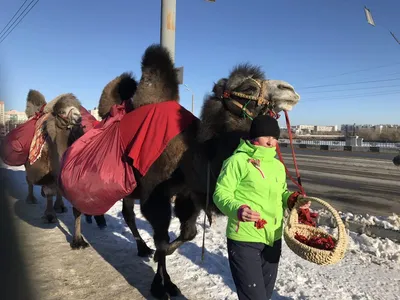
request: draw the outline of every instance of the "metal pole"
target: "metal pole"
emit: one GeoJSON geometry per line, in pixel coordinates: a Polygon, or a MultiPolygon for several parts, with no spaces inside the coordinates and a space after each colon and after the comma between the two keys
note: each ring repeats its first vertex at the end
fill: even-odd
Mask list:
{"type": "Polygon", "coordinates": [[[189,90],[187,91],[191,92],[192,96],[192,107],[191,111],[194,115],[194,93],[192,89],[186,84],[183,84],[186,90],[189,90]]]}
{"type": "Polygon", "coordinates": [[[175,60],[175,32],[176,10],[176,0],[161,0],[161,13],[160,36],[160,44],[168,49],[170,53],[173,63],[175,60]]]}

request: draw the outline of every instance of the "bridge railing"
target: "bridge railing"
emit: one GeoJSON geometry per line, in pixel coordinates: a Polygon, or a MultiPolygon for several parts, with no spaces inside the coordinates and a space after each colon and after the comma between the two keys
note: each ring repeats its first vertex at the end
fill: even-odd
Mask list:
{"type": "MultiPolygon", "coordinates": [[[[321,140],[310,140],[294,139],[293,142],[295,144],[316,145],[338,146],[346,146],[346,142],[344,141],[321,140]]],[[[393,148],[400,149],[400,142],[398,143],[388,143],[368,142],[364,142],[360,145],[363,147],[374,147],[389,148],[393,148]]],[[[280,139],[279,142],[282,143],[289,143],[289,139],[280,139]]]]}

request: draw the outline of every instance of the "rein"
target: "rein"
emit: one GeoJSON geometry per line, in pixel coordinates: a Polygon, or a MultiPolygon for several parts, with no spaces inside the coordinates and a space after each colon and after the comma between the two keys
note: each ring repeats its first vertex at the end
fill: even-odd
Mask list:
{"type": "Polygon", "coordinates": [[[278,143],[277,146],[277,150],[278,156],[284,167],[287,175],[291,180],[299,189],[301,193],[305,196],[306,196],[306,194],[302,185],[301,179],[298,167],[294,149],[293,144],[293,139],[292,135],[290,122],[288,114],[289,113],[285,110],[284,110],[286,122],[286,124],[288,132],[290,144],[292,152],[292,156],[294,164],[296,174],[297,178],[297,183],[294,179],[290,174],[284,162],[282,154],[278,143]]]}
{"type": "Polygon", "coordinates": [[[207,166],[207,187],[206,202],[204,214],[203,227],[203,232],[202,249],[202,253],[201,260],[204,261],[205,247],[205,237],[207,212],[209,200],[210,190],[210,174],[211,172],[210,163],[211,165],[210,161],[208,161],[207,166]]]}

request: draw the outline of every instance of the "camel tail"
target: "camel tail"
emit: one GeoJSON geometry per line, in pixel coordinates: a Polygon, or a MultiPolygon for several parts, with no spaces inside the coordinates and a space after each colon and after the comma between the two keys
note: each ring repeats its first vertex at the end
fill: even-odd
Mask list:
{"type": "Polygon", "coordinates": [[[26,107],[25,112],[28,118],[30,118],[35,115],[35,113],[39,112],[40,108],[44,105],[46,104],[45,97],[38,91],[31,89],[30,89],[27,96],[26,107]]]}
{"type": "Polygon", "coordinates": [[[141,68],[142,70],[142,76],[136,93],[134,97],[133,104],[135,108],[148,104],[152,104],[172,100],[179,101],[179,84],[176,70],[168,50],[160,45],[154,44],[147,48],[142,58],[141,68]]]}
{"type": "MultiPolygon", "coordinates": [[[[136,91],[137,87],[137,82],[131,72],[124,72],[119,76],[115,78],[106,85],[103,90],[99,101],[98,110],[99,116],[103,119],[108,113],[113,105],[122,103],[122,101],[126,101],[132,98],[136,91]]],[[[126,106],[128,111],[132,109],[132,104],[131,99],[126,106]]]]}

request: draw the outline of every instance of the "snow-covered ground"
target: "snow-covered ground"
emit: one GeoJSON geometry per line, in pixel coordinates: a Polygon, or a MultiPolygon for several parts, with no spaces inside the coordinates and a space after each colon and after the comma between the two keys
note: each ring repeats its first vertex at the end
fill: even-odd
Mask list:
{"type": "MultiPolygon", "coordinates": [[[[339,263],[329,266],[319,266],[303,260],[294,254],[284,243],[276,289],[273,299],[335,299],[339,300],[354,299],[400,299],[400,245],[386,239],[371,238],[367,236],[349,232],[350,240],[345,258],[339,263]]],[[[234,283],[231,277],[227,257],[225,233],[226,219],[222,217],[217,218],[213,225],[206,227],[206,249],[205,260],[201,261],[202,232],[203,213],[198,220],[198,235],[194,240],[185,244],[172,255],[167,258],[168,269],[172,279],[189,299],[237,299],[234,283]]],[[[129,229],[125,224],[121,214],[122,204],[119,200],[107,213],[108,228],[104,229],[119,238],[118,243],[120,249],[122,244],[126,251],[131,251],[136,248],[135,242],[129,229]]],[[[154,248],[151,227],[143,217],[137,204],[135,210],[140,233],[148,245],[154,248]]],[[[368,216],[365,220],[377,223],[384,223],[392,229],[398,229],[398,217],[394,216],[391,220],[372,216],[368,216]]],[[[170,237],[175,238],[179,233],[179,222],[178,218],[173,218],[170,227],[170,237]]],[[[150,259],[147,264],[156,271],[156,264],[150,259]]],[[[62,227],[68,232],[68,227],[61,221],[64,217],[59,219],[62,227]]],[[[15,170],[25,170],[21,168],[9,168],[15,170]]],[[[335,234],[335,230],[325,229],[335,234]]],[[[95,242],[102,243],[102,238],[95,242]]],[[[25,182],[21,182],[21,186],[25,186],[25,182]]],[[[36,195],[40,198],[35,188],[36,195]]]]}
{"type": "MultiPolygon", "coordinates": [[[[362,224],[380,227],[387,229],[395,230],[400,231],[400,216],[393,212],[391,216],[385,217],[374,216],[367,214],[364,216],[360,214],[355,214],[348,212],[342,212],[338,211],[339,214],[342,220],[349,221],[353,221],[362,224]]],[[[327,216],[331,214],[328,211],[324,210],[318,210],[319,216],[327,216]]]]}

